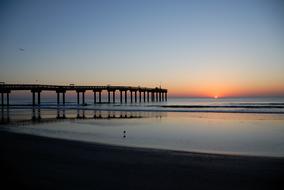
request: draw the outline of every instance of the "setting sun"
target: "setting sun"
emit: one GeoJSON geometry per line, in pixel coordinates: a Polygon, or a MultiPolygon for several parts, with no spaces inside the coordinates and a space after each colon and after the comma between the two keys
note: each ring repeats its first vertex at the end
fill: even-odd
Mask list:
{"type": "Polygon", "coordinates": [[[216,95],[213,97],[216,99],[218,99],[218,96],[216,95]]]}

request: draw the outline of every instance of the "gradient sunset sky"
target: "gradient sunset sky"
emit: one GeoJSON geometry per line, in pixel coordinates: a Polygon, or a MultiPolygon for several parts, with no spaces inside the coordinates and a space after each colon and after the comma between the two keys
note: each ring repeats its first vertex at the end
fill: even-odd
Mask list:
{"type": "Polygon", "coordinates": [[[169,89],[170,96],[210,97],[217,96],[221,97],[242,96],[284,96],[284,1],[278,0],[142,0],[112,0],[96,1],[76,0],[59,0],[55,1],[29,0],[0,0],[0,81],[8,83],[79,84],[84,85],[125,85],[154,87],[160,85],[169,89]]]}

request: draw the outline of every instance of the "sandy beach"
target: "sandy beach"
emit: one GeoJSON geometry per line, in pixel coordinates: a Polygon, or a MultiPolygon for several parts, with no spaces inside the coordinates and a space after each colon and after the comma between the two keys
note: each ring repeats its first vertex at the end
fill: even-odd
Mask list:
{"type": "Polygon", "coordinates": [[[23,189],[210,189],[276,189],[280,189],[284,188],[283,176],[284,176],[284,158],[254,157],[206,154],[172,151],[149,149],[122,147],[55,139],[0,131],[1,171],[1,186],[7,185],[8,189],[15,187],[23,189]]]}

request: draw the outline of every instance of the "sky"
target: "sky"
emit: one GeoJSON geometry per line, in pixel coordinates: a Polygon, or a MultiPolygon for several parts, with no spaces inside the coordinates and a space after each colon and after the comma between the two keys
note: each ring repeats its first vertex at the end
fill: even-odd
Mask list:
{"type": "Polygon", "coordinates": [[[93,0],[45,0],[0,0],[0,81],[8,83],[27,83],[93,85],[124,85],[153,87],[160,86],[169,89],[169,96],[213,97],[284,96],[284,1],[278,0],[141,0],[103,0],[99,1],[93,0]]]}

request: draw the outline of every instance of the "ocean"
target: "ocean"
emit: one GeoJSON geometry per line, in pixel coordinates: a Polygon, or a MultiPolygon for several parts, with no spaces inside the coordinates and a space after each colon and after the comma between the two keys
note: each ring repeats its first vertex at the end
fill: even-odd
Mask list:
{"type": "Polygon", "coordinates": [[[42,98],[42,102],[40,107],[31,107],[31,97],[20,97],[15,96],[11,97],[9,109],[5,106],[1,108],[1,130],[6,130],[19,133],[23,133],[49,137],[122,146],[138,147],[160,149],[195,152],[242,155],[284,157],[284,98],[222,98],[218,99],[200,98],[169,98],[167,102],[146,102],[130,103],[129,98],[127,103],[119,103],[118,96],[115,104],[110,104],[106,103],[106,97],[102,98],[105,103],[99,104],[93,104],[93,100],[92,96],[86,97],[86,106],[77,106],[75,98],[71,96],[67,97],[65,106],[57,106],[55,97],[46,96],[42,98]]]}

